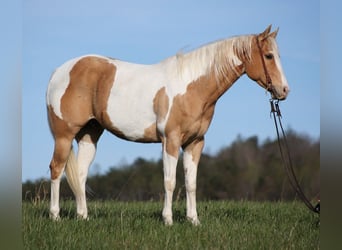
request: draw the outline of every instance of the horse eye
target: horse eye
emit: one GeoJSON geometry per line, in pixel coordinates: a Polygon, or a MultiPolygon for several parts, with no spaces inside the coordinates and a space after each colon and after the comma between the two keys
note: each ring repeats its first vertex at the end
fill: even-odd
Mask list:
{"type": "Polygon", "coordinates": [[[270,60],[273,59],[273,55],[274,54],[270,53],[265,55],[266,59],[270,60]]]}

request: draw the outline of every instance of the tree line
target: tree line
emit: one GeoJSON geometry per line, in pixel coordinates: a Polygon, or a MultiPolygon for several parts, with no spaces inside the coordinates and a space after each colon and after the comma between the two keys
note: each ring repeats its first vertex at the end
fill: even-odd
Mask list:
{"type": "MultiPolygon", "coordinates": [[[[218,200],[222,199],[237,200],[256,200],[260,201],[269,200],[273,201],[284,200],[293,200],[296,196],[288,181],[280,155],[277,140],[267,140],[261,143],[256,135],[245,139],[239,135],[234,142],[213,155],[203,153],[199,165],[197,180],[197,200],[218,200]]],[[[163,167],[162,160],[147,160],[139,157],[133,163],[118,167],[113,165],[105,174],[95,174],[88,177],[87,184],[88,199],[93,200],[144,201],[149,200],[163,200],[164,196],[163,175],[163,167]]],[[[318,198],[320,187],[320,142],[309,137],[290,130],[287,134],[287,139],[291,153],[293,163],[297,177],[305,193],[309,198],[318,198]]],[[[50,187],[49,180],[42,179],[34,181],[27,181],[22,184],[22,199],[32,201],[49,199],[50,187]]],[[[182,157],[180,157],[177,168],[177,182],[174,194],[174,200],[185,199],[185,190],[182,157]]],[[[73,194],[64,178],[61,184],[61,197],[65,199],[72,199],[73,194]]]]}

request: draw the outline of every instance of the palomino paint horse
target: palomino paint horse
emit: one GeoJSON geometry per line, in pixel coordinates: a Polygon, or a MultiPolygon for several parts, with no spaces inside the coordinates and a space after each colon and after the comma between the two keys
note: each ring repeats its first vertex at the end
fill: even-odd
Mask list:
{"type": "Polygon", "coordinates": [[[175,186],[177,161],[180,147],[184,152],[183,160],[184,164],[186,195],[187,217],[196,226],[199,222],[196,207],[196,183],[197,169],[204,143],[204,136],[210,124],[218,98],[227,91],[238,78],[245,73],[253,80],[270,92],[273,98],[285,99],[289,91],[288,85],[282,69],[275,39],[278,30],[271,33],[271,25],[265,31],[257,35],[239,36],[215,42],[188,53],[174,56],[154,65],[140,65],[96,55],[88,55],[73,59],[56,69],[50,80],[47,92],[47,104],[49,124],[55,141],[53,157],[50,164],[51,176],[51,193],[50,216],[54,219],[59,219],[59,192],[61,176],[65,169],[69,184],[76,198],[78,216],[86,219],[88,215],[86,202],[85,185],[89,166],[94,158],[98,140],[105,128],[116,136],[130,141],[150,143],[162,142],[165,200],[162,214],[166,225],[173,224],[172,213],[172,198],[175,186]],[[72,145],[73,138],[78,142],[78,152],[77,157],[73,154],[72,145]],[[267,74],[272,78],[272,88],[268,87],[267,74]]]}

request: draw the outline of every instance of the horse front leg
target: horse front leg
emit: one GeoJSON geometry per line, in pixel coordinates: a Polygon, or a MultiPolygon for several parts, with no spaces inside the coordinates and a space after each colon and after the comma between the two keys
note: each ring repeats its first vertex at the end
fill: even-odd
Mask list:
{"type": "Polygon", "coordinates": [[[187,219],[194,225],[199,225],[200,223],[197,213],[196,196],[196,187],[197,171],[198,165],[203,148],[204,144],[204,139],[202,138],[197,140],[196,140],[184,148],[184,152],[183,161],[185,177],[186,195],[187,219]]]}
{"type": "Polygon", "coordinates": [[[175,140],[170,138],[164,138],[163,141],[163,159],[164,181],[165,195],[164,202],[164,206],[162,214],[164,221],[165,225],[173,225],[172,212],[172,198],[176,183],[176,169],[178,160],[179,152],[179,147],[178,139],[175,140]]]}

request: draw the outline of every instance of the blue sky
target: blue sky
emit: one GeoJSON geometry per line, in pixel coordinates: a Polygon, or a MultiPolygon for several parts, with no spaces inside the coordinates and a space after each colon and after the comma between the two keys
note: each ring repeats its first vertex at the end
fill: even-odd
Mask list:
{"type": "MultiPolygon", "coordinates": [[[[49,164],[53,150],[53,140],[49,130],[46,116],[45,95],[48,82],[53,70],[67,60],[84,54],[95,53],[137,63],[155,63],[180,51],[188,51],[208,42],[236,35],[262,32],[270,23],[275,28],[280,27],[277,39],[284,71],[291,89],[288,99],[281,103],[284,125],[316,139],[320,137],[320,94],[319,1],[235,1],[231,3],[227,1],[119,1],[67,1],[63,0],[55,1],[31,0],[23,2],[22,95],[22,180],[43,178],[49,178],[49,164]]],[[[269,113],[269,97],[264,90],[246,76],[242,76],[234,85],[219,101],[216,106],[215,115],[206,137],[205,152],[214,153],[221,148],[230,144],[239,134],[245,138],[254,135],[258,136],[261,142],[267,138],[275,138],[275,132],[269,113]]],[[[105,132],[99,142],[97,155],[90,172],[98,171],[105,172],[109,167],[131,162],[137,157],[157,159],[161,156],[161,144],[141,144],[123,141],[105,132]]]]}

